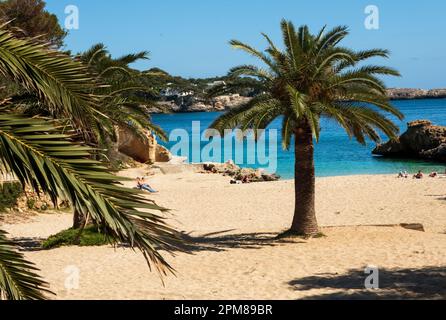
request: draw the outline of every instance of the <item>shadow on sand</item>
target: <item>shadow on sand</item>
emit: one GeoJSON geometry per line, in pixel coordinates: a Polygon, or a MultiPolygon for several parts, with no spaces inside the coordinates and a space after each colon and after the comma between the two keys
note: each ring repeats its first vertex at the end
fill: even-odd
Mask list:
{"type": "Polygon", "coordinates": [[[224,231],[197,236],[191,236],[191,234],[183,234],[183,238],[185,241],[184,249],[191,252],[204,251],[211,251],[218,252],[225,251],[229,249],[260,249],[264,247],[272,247],[287,244],[291,244],[306,243],[298,239],[277,239],[278,233],[257,233],[235,234],[225,234],[235,230],[228,230],[224,231]]]}
{"type": "Polygon", "coordinates": [[[15,244],[19,247],[20,251],[29,252],[35,251],[39,251],[43,250],[41,246],[42,242],[46,239],[38,238],[20,237],[22,238],[14,238],[13,240],[15,244]]]}
{"type": "Polygon", "coordinates": [[[372,299],[446,299],[446,267],[427,267],[419,269],[379,269],[379,285],[380,289],[374,290],[366,290],[364,285],[367,275],[362,271],[353,270],[346,274],[342,275],[321,275],[293,280],[289,284],[294,290],[301,291],[316,289],[338,289],[338,292],[307,297],[306,299],[315,300],[336,300],[355,299],[359,300],[372,299]]]}
{"type": "MultiPolygon", "coordinates": [[[[231,249],[260,249],[264,247],[271,247],[286,244],[291,244],[304,243],[306,242],[296,239],[298,240],[277,239],[278,233],[261,233],[239,234],[226,234],[236,230],[228,230],[197,236],[193,236],[189,233],[182,233],[183,244],[181,249],[189,253],[204,251],[222,252],[231,249]]],[[[18,246],[20,250],[26,252],[43,251],[42,243],[46,239],[38,238],[21,237],[23,238],[14,238],[13,240],[18,246]]],[[[128,244],[123,243],[116,246],[118,247],[129,247],[128,244]]]]}

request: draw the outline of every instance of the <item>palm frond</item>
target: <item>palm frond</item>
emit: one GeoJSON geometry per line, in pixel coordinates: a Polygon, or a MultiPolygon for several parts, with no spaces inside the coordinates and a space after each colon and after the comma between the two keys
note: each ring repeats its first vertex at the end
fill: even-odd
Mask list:
{"type": "Polygon", "coordinates": [[[380,142],[381,138],[374,128],[381,130],[385,134],[392,139],[396,137],[399,131],[398,126],[394,124],[391,120],[387,119],[383,114],[368,107],[350,102],[339,102],[332,105],[323,104],[322,113],[329,118],[334,118],[341,126],[345,128],[348,134],[355,137],[361,144],[365,144],[365,140],[361,132],[365,133],[372,141],[380,142]]]}
{"type": "Polygon", "coordinates": [[[106,55],[106,48],[104,44],[103,43],[99,43],[94,45],[89,49],[83,53],[78,55],[78,58],[82,61],[88,66],[90,66],[96,61],[100,59],[104,56],[106,55]]]}
{"type": "Polygon", "coordinates": [[[269,126],[271,122],[283,113],[283,108],[279,101],[272,99],[258,102],[254,105],[248,111],[243,114],[239,114],[240,117],[238,121],[239,121],[241,130],[245,132],[249,129],[254,130],[256,139],[260,137],[256,134],[260,130],[265,130],[269,126]]]}
{"type": "Polygon", "coordinates": [[[102,97],[97,107],[99,111],[108,117],[99,124],[91,123],[90,128],[105,146],[110,140],[114,141],[116,137],[116,133],[113,129],[115,125],[124,126],[130,129],[130,132],[144,139],[147,138],[147,130],[151,131],[163,140],[167,139],[166,135],[161,128],[153,124],[145,106],[146,105],[152,103],[145,98],[141,98],[147,93],[152,93],[153,89],[147,86],[141,81],[142,77],[141,73],[128,67],[130,64],[142,59],[149,59],[149,53],[145,51],[125,55],[115,59],[110,54],[108,50],[102,44],[98,44],[80,55],[80,60],[88,64],[89,73],[96,75],[97,82],[105,85],[96,85],[93,91],[94,95],[102,97]],[[107,130],[100,130],[103,125],[107,130]]]}
{"type": "Polygon", "coordinates": [[[46,295],[53,294],[49,289],[49,285],[36,273],[38,270],[33,263],[29,262],[25,259],[23,254],[19,252],[17,246],[11,241],[7,239],[7,235],[4,231],[0,230],[0,300],[4,299],[9,300],[42,300],[46,299],[46,295]]]}
{"type": "Polygon", "coordinates": [[[32,119],[12,114],[0,114],[0,160],[5,168],[14,173],[23,185],[30,185],[37,191],[41,190],[50,196],[55,204],[60,200],[69,200],[75,210],[89,215],[94,223],[105,228],[115,241],[128,243],[132,247],[136,247],[140,249],[150,266],[154,265],[162,275],[174,271],[159,252],[160,249],[170,252],[178,246],[180,239],[178,233],[165,224],[165,218],[156,212],[163,212],[167,210],[144,198],[140,191],[123,187],[121,183],[129,179],[115,177],[100,163],[91,159],[91,155],[94,150],[73,141],[73,130],[68,126],[62,126],[40,119],[32,119]]]}
{"type": "Polygon", "coordinates": [[[125,55],[116,59],[116,62],[123,65],[127,66],[128,65],[136,62],[139,60],[146,60],[150,59],[150,53],[147,51],[141,51],[143,52],[134,53],[125,55]]]}
{"type": "Polygon", "coordinates": [[[32,42],[32,40],[17,39],[8,31],[0,27],[0,72],[21,84],[27,90],[36,94],[45,104],[53,116],[58,117],[70,118],[80,126],[85,125],[87,115],[99,117],[104,116],[96,110],[98,98],[90,94],[95,83],[84,66],[79,62],[73,61],[70,57],[51,49],[46,45],[32,42]]]}
{"type": "Polygon", "coordinates": [[[292,117],[285,115],[282,122],[282,146],[283,150],[289,150],[291,142],[291,139],[294,133],[292,129],[296,126],[293,122],[292,117]]]}
{"type": "Polygon", "coordinates": [[[225,134],[225,129],[239,127],[242,123],[246,125],[247,114],[255,107],[260,104],[267,104],[271,99],[271,97],[267,95],[259,95],[247,103],[238,107],[232,109],[226,113],[216,119],[210,126],[211,129],[216,129],[221,135],[225,134]]]}
{"type": "Polygon", "coordinates": [[[275,66],[273,61],[263,53],[244,43],[237,40],[232,40],[231,39],[230,44],[233,48],[242,50],[255,57],[259,59],[269,66],[272,70],[275,70],[275,66]]]}
{"type": "Polygon", "coordinates": [[[348,27],[346,26],[338,26],[320,36],[320,38],[318,42],[318,53],[320,53],[324,50],[330,47],[334,47],[341,41],[349,34],[348,27]]]}
{"type": "Polygon", "coordinates": [[[281,26],[284,42],[287,49],[288,54],[293,62],[295,68],[297,69],[297,65],[299,58],[299,56],[303,50],[303,49],[296,34],[296,32],[292,23],[288,21],[284,20],[281,21],[281,26]]]}

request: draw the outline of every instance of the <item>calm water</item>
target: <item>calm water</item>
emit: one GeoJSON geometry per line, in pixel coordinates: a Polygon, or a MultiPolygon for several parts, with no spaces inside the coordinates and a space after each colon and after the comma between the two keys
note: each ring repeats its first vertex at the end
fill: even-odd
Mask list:
{"type": "MultiPolygon", "coordinates": [[[[349,139],[344,130],[331,120],[322,119],[322,131],[320,141],[316,146],[315,153],[316,171],[318,176],[331,176],[365,174],[383,174],[396,173],[402,170],[413,172],[420,170],[427,172],[433,170],[443,171],[446,165],[421,161],[388,159],[372,156],[371,152],[375,145],[371,142],[365,147],[349,139]]],[[[430,119],[434,124],[446,126],[446,99],[428,100],[395,101],[392,103],[405,114],[406,119],[399,123],[402,133],[407,129],[407,122],[420,119],[430,119]]],[[[201,130],[205,130],[208,125],[221,113],[186,113],[184,114],[162,115],[153,115],[153,121],[164,129],[168,133],[175,129],[184,129],[192,133],[192,121],[201,121],[201,130]]],[[[293,178],[294,156],[292,151],[283,151],[281,147],[281,139],[279,133],[277,171],[283,178],[293,178]]],[[[280,134],[281,120],[277,119],[269,129],[278,129],[280,134]]],[[[224,150],[223,162],[228,160],[228,150],[224,150]]],[[[165,143],[169,149],[178,142],[165,143]]],[[[258,164],[254,165],[244,165],[252,167],[263,167],[258,164]]],[[[207,143],[203,142],[200,147],[204,147],[207,143]]],[[[189,160],[192,161],[192,155],[189,155],[189,160]]]]}

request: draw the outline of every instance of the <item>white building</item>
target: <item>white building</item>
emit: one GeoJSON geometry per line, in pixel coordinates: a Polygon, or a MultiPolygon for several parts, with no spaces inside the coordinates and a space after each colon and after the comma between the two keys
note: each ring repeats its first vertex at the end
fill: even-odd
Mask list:
{"type": "Polygon", "coordinates": [[[213,81],[215,82],[208,83],[207,86],[209,87],[213,87],[222,85],[226,85],[226,82],[224,81],[213,81]]]}

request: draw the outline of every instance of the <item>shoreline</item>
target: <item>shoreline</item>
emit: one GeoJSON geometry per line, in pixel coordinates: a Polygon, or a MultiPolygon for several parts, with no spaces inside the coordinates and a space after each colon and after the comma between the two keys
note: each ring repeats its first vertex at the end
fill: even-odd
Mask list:
{"type": "MultiPolygon", "coordinates": [[[[183,157],[173,156],[171,161],[164,163],[156,163],[154,168],[162,168],[168,166],[173,167],[177,166],[179,168],[184,167],[188,167],[189,170],[199,172],[202,166],[209,164],[223,166],[228,164],[228,162],[211,162],[193,163],[187,162],[187,159],[183,157]]],[[[326,178],[349,177],[356,177],[379,176],[386,176],[393,177],[397,178],[399,171],[392,173],[360,173],[344,174],[322,175],[315,175],[316,179],[326,178]]],[[[432,164],[432,168],[436,167],[446,170],[446,163],[426,162],[427,163],[432,164]]],[[[273,174],[280,176],[280,179],[277,181],[294,181],[294,176],[288,177],[284,177],[277,172],[273,174]]],[[[239,167],[242,169],[253,170],[258,170],[263,171],[265,170],[261,168],[243,167],[239,167]]],[[[413,172],[409,172],[409,178],[412,178],[412,175],[417,174],[417,169],[413,172]]],[[[264,181],[262,182],[254,182],[252,183],[274,182],[276,181],[264,181]]],[[[439,172],[441,176],[446,171],[442,170],[439,172]]],[[[431,172],[424,172],[425,174],[429,174],[431,172]]],[[[217,174],[223,175],[219,173],[213,173],[217,174]]],[[[423,164],[419,167],[422,168],[423,164]]],[[[265,173],[271,174],[266,172],[266,170],[265,173]]],[[[144,165],[140,165],[143,167],[144,165]]]]}

